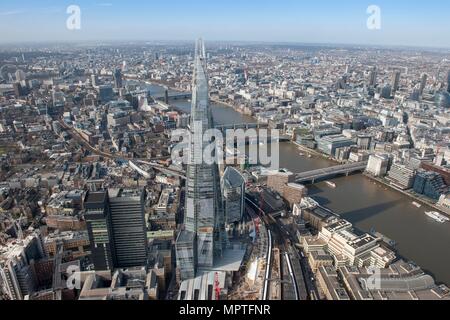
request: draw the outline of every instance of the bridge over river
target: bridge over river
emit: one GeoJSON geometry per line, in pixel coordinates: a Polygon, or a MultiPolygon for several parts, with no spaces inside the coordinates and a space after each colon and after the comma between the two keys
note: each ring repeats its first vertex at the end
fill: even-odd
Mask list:
{"type": "Polygon", "coordinates": [[[343,174],[348,175],[355,172],[362,171],[366,169],[368,162],[364,161],[360,162],[351,163],[320,169],[304,172],[297,174],[295,178],[295,182],[304,184],[308,182],[314,184],[318,180],[326,179],[334,176],[343,174]]]}

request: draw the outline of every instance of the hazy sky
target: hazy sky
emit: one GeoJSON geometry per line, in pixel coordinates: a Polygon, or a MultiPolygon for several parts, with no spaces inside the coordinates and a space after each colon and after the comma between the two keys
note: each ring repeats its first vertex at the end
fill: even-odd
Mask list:
{"type": "Polygon", "coordinates": [[[208,40],[262,41],[324,43],[375,44],[450,47],[450,1],[446,0],[316,0],[172,0],[159,1],[153,0],[74,0],[70,1],[62,0],[0,0],[0,42],[103,40],[191,40],[201,36],[208,40]],[[66,21],[69,16],[66,12],[67,7],[74,4],[81,8],[81,30],[69,31],[66,27],[66,21]],[[369,15],[366,11],[369,5],[378,5],[381,9],[381,30],[369,30],[366,25],[369,15]]]}

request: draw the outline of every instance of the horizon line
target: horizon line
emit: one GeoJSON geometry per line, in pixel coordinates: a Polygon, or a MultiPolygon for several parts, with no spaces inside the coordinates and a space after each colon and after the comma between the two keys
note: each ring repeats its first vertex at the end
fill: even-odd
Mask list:
{"type": "MultiPolygon", "coordinates": [[[[290,40],[217,40],[211,39],[204,42],[216,43],[241,44],[289,45],[299,45],[322,46],[333,46],[362,47],[375,48],[379,47],[383,48],[410,49],[423,49],[446,50],[450,50],[450,46],[419,45],[405,44],[379,44],[357,43],[324,42],[294,41],[290,40]]],[[[62,44],[69,43],[73,44],[96,43],[100,46],[102,43],[137,43],[152,42],[193,43],[196,41],[194,37],[192,40],[182,39],[113,39],[88,39],[84,40],[80,39],[76,40],[34,40],[10,41],[0,42],[0,47],[23,45],[31,45],[62,44]]]]}

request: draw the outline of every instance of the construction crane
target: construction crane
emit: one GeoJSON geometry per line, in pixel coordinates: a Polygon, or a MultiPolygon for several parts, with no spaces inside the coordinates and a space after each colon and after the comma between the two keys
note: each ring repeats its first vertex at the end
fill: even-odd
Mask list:
{"type": "Polygon", "coordinates": [[[214,288],[216,297],[215,298],[216,301],[218,301],[220,300],[221,290],[220,286],[219,275],[217,271],[215,274],[214,288]]]}
{"type": "Polygon", "coordinates": [[[259,235],[260,231],[260,220],[259,218],[255,218],[254,220],[255,230],[256,235],[259,235]]]}

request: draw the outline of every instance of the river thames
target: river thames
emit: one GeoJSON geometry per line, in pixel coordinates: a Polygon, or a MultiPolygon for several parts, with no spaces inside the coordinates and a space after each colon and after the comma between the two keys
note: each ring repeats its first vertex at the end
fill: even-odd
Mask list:
{"type": "MultiPolygon", "coordinates": [[[[331,188],[324,182],[308,187],[310,196],[323,205],[334,211],[353,224],[358,229],[365,232],[369,232],[373,229],[383,234],[397,243],[396,248],[400,256],[407,260],[411,260],[435,277],[437,282],[450,285],[450,223],[440,224],[427,217],[423,212],[433,210],[425,206],[418,208],[413,205],[411,199],[400,193],[383,185],[378,184],[361,174],[344,177],[339,177],[331,181],[336,183],[337,188],[331,188]]],[[[334,163],[324,158],[318,157],[309,158],[301,154],[300,150],[292,143],[280,143],[280,166],[296,173],[332,166],[334,163]]],[[[213,102],[212,107],[213,117],[216,125],[239,123],[254,123],[255,119],[241,114],[231,108],[213,102]]],[[[190,101],[177,100],[171,103],[186,112],[190,111],[190,101]]],[[[152,94],[160,93],[162,89],[152,86],[152,94]]]]}

